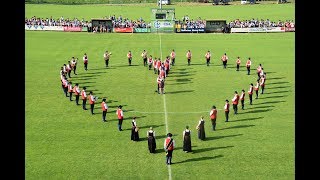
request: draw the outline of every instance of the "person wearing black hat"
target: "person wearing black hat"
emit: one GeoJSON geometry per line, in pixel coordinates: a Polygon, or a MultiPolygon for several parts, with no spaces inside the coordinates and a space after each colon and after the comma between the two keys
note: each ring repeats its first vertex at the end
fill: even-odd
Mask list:
{"type": "Polygon", "coordinates": [[[210,117],[212,124],[212,130],[215,131],[216,124],[217,112],[216,106],[212,106],[212,108],[209,115],[210,115],[210,117]]]}
{"type": "Polygon", "coordinates": [[[169,133],[168,132],[167,137],[164,142],[164,149],[166,153],[166,164],[168,165],[172,164],[172,157],[173,151],[175,147],[175,141],[172,137],[172,135],[173,134],[169,133]]]}
{"type": "Polygon", "coordinates": [[[225,122],[228,122],[229,118],[229,108],[230,104],[229,106],[229,101],[226,99],[224,107],[225,114],[226,120],[225,122]]]}
{"type": "Polygon", "coordinates": [[[118,130],[121,131],[122,131],[122,127],[123,117],[124,116],[123,113],[122,107],[123,106],[119,105],[117,111],[116,112],[118,120],[118,130]]]}
{"type": "Polygon", "coordinates": [[[106,118],[107,110],[108,112],[108,107],[106,102],[106,98],[103,98],[102,101],[101,105],[102,111],[102,120],[103,122],[107,122],[106,118]]]}
{"type": "Polygon", "coordinates": [[[191,139],[191,131],[189,130],[189,126],[186,126],[186,128],[183,132],[183,151],[187,153],[190,152],[192,152],[191,139]]]}

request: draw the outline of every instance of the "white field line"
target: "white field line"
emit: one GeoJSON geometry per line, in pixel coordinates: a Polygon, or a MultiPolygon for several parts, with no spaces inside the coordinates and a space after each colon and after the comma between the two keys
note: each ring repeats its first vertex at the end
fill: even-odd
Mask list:
{"type": "MultiPolygon", "coordinates": [[[[166,103],[165,94],[161,94],[163,95],[164,111],[165,119],[166,131],[166,135],[169,131],[168,130],[168,119],[166,103]]],[[[162,45],[161,34],[159,34],[160,48],[160,56],[161,60],[163,59],[162,54],[162,45]]],[[[172,176],[171,167],[170,165],[166,166],[168,167],[168,176],[169,180],[172,180],[172,176]]]]}

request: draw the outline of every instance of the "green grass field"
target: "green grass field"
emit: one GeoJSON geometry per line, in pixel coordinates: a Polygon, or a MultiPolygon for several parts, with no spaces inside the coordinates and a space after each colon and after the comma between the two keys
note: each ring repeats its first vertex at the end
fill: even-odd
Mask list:
{"type": "MultiPolygon", "coordinates": [[[[295,125],[295,33],[228,34],[97,34],[63,32],[25,32],[25,71],[26,103],[25,114],[26,140],[25,165],[26,179],[177,179],[294,179],[295,171],[295,135],[294,131],[295,125]],[[87,91],[92,90],[98,97],[108,97],[109,112],[107,116],[108,123],[101,122],[100,98],[96,106],[95,115],[91,115],[89,111],[84,111],[72,101],[65,97],[61,89],[59,71],[61,66],[74,56],[81,60],[84,53],[88,53],[89,59],[88,71],[84,70],[82,62],[78,64],[78,75],[72,75],[72,82],[87,87],[87,91]],[[234,115],[231,107],[230,122],[225,122],[223,108],[225,99],[232,99],[234,91],[248,90],[250,84],[256,81],[255,69],[261,62],[267,75],[265,94],[253,101],[253,105],[249,106],[247,95],[245,110],[240,109],[238,115],[234,115]],[[150,70],[143,66],[140,54],[145,49],[155,57],[165,57],[174,48],[177,54],[176,63],[166,80],[165,95],[156,95],[156,75],[150,70]],[[169,168],[165,163],[165,154],[163,150],[163,143],[167,130],[172,133],[176,143],[176,149],[173,154],[173,164],[169,168]],[[183,153],[182,148],[182,132],[187,124],[192,130],[192,143],[193,153],[183,153]],[[150,154],[147,148],[146,133],[151,125],[156,132],[157,154],[150,154]],[[203,141],[198,140],[195,128],[201,115],[205,116],[207,140],[203,141]],[[132,116],[137,117],[141,141],[133,143],[130,139],[132,116]],[[217,131],[211,131],[209,112],[212,104],[218,107],[217,131]],[[116,107],[122,104],[125,118],[122,132],[117,131],[116,107]],[[104,65],[103,54],[105,50],[111,51],[110,67],[106,69],[104,65]],[[253,62],[251,75],[247,76],[244,64],[249,56],[253,62]],[[204,53],[210,49],[213,55],[211,66],[206,67],[204,53]],[[226,52],[230,58],[227,69],[222,68],[220,57],[226,52]],[[189,49],[193,52],[192,65],[187,67],[185,53],[189,49]],[[133,66],[128,67],[126,54],[129,49],[133,52],[133,66]],[[235,71],[235,61],[237,56],[241,56],[242,64],[239,72],[235,71]]],[[[179,18],[186,14],[194,18],[199,16],[205,19],[236,19],[267,18],[277,20],[294,19],[294,4],[283,5],[229,6],[195,6],[192,11],[186,6],[176,6],[176,14],[179,18]],[[209,9],[214,11],[208,14],[209,9]]],[[[137,18],[141,16],[148,18],[151,6],[146,8],[139,5],[122,6],[90,5],[71,6],[51,5],[26,5],[26,17],[36,16],[41,17],[76,17],[88,19],[113,14],[137,18]]]]}

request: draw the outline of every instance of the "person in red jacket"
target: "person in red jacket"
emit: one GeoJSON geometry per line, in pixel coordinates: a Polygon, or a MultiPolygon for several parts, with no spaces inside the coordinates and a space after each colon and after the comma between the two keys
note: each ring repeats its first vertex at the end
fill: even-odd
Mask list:
{"type": "Polygon", "coordinates": [[[209,115],[210,115],[210,117],[212,124],[212,130],[215,131],[216,124],[217,112],[216,106],[212,106],[212,108],[209,115]]]}
{"type": "Polygon", "coordinates": [[[102,111],[102,120],[103,122],[107,122],[106,117],[106,116],[108,110],[108,106],[106,102],[106,98],[103,98],[102,101],[101,105],[102,111]]]}
{"type": "Polygon", "coordinates": [[[84,68],[87,72],[88,68],[88,57],[86,53],[84,53],[83,60],[84,66],[84,68]]]}
{"type": "Polygon", "coordinates": [[[256,93],[256,98],[254,99],[258,99],[259,86],[260,86],[259,80],[257,80],[256,84],[254,88],[254,89],[256,93]]]}
{"type": "Polygon", "coordinates": [[[265,84],[265,75],[263,75],[265,74],[261,75],[260,82],[261,90],[261,94],[265,93],[264,92],[265,84]]]}
{"type": "Polygon", "coordinates": [[[250,75],[250,70],[252,62],[251,63],[251,58],[249,57],[246,63],[247,73],[247,75],[250,75]]]}
{"type": "Polygon", "coordinates": [[[240,57],[238,55],[236,62],[236,71],[239,71],[240,66],[241,62],[240,57]]]}
{"type": "Polygon", "coordinates": [[[97,99],[98,98],[94,96],[92,91],[90,91],[89,94],[89,101],[91,113],[93,116],[94,112],[93,113],[94,110],[94,106],[97,99]]]}
{"type": "Polygon", "coordinates": [[[209,66],[211,57],[211,54],[209,50],[208,50],[205,55],[206,62],[207,66],[209,66]]]}
{"type": "Polygon", "coordinates": [[[234,114],[237,114],[238,108],[239,96],[237,91],[234,92],[234,98],[233,96],[232,102],[233,106],[234,114]]]}
{"type": "Polygon", "coordinates": [[[79,85],[77,82],[73,88],[73,93],[74,91],[76,99],[75,102],[76,100],[76,105],[79,105],[79,101],[80,91],[81,93],[79,86],[79,85]]]}
{"type": "Polygon", "coordinates": [[[244,109],[244,103],[245,91],[246,90],[242,89],[242,93],[241,93],[240,97],[241,107],[243,111],[244,109]]]}
{"type": "Polygon", "coordinates": [[[83,110],[87,110],[86,105],[87,100],[86,87],[83,87],[83,90],[81,92],[81,97],[83,101],[82,106],[83,106],[83,110]]]}
{"type": "Polygon", "coordinates": [[[68,84],[69,100],[72,101],[72,96],[73,90],[72,83],[71,80],[68,84]]]}
{"type": "Polygon", "coordinates": [[[128,62],[129,66],[131,66],[132,60],[132,54],[130,50],[127,54],[128,62]]]}
{"type": "Polygon", "coordinates": [[[123,116],[124,118],[122,107],[123,106],[119,105],[117,111],[116,112],[118,120],[118,129],[119,131],[123,131],[122,128],[123,116]]]}
{"type": "Polygon", "coordinates": [[[226,99],[224,107],[225,114],[226,120],[225,122],[228,122],[229,118],[229,108],[230,104],[229,106],[229,100],[226,99]]]}
{"type": "Polygon", "coordinates": [[[175,64],[175,60],[176,54],[174,48],[170,54],[171,61],[171,65],[174,66],[175,64]]]}
{"type": "Polygon", "coordinates": [[[192,64],[191,63],[192,54],[190,50],[188,50],[186,54],[188,65],[192,64]]]}
{"type": "Polygon", "coordinates": [[[249,97],[250,105],[252,105],[252,100],[253,90],[254,88],[252,83],[251,82],[248,92],[249,97]]]}
{"type": "Polygon", "coordinates": [[[167,137],[164,142],[164,149],[166,153],[166,163],[167,165],[171,165],[172,163],[172,157],[173,151],[175,147],[175,141],[172,137],[172,135],[173,134],[169,133],[168,132],[167,137]]]}

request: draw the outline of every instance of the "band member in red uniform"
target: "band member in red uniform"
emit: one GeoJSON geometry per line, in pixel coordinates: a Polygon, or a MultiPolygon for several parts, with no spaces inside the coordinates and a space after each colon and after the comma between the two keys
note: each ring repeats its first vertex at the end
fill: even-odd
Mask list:
{"type": "Polygon", "coordinates": [[[237,114],[238,108],[239,96],[237,91],[233,92],[235,93],[233,98],[232,101],[233,106],[234,114],[237,114]]]}
{"type": "Polygon", "coordinates": [[[106,98],[103,98],[102,101],[101,105],[102,111],[102,120],[103,122],[107,122],[106,117],[106,116],[108,110],[108,106],[106,102],[106,98]]]}
{"type": "Polygon", "coordinates": [[[71,80],[68,84],[69,100],[72,101],[72,96],[73,90],[72,83],[71,80]]]}
{"type": "Polygon", "coordinates": [[[264,92],[265,84],[265,75],[261,75],[260,82],[261,90],[261,94],[265,93],[264,92]]]}
{"type": "Polygon", "coordinates": [[[186,54],[188,65],[190,65],[192,56],[192,54],[190,50],[188,50],[186,54]]]}
{"type": "Polygon", "coordinates": [[[123,106],[119,105],[117,111],[116,112],[118,120],[118,130],[121,131],[122,131],[122,124],[124,115],[123,112],[122,107],[123,106]]]}
{"type": "Polygon", "coordinates": [[[246,63],[247,73],[247,75],[250,75],[250,70],[252,62],[251,63],[251,58],[249,57],[246,63]]]}
{"type": "Polygon", "coordinates": [[[128,62],[129,66],[131,66],[132,60],[132,54],[130,50],[127,54],[128,62]]]}
{"type": "Polygon", "coordinates": [[[148,68],[150,71],[153,63],[153,59],[151,54],[148,59],[148,68]]]}
{"type": "Polygon", "coordinates": [[[212,130],[215,131],[216,125],[217,111],[216,106],[212,106],[212,108],[209,115],[210,115],[210,117],[212,124],[212,130]]]}
{"type": "Polygon", "coordinates": [[[84,68],[87,72],[88,68],[87,69],[88,66],[88,57],[86,53],[84,53],[83,60],[84,64],[84,68]]]}
{"type": "Polygon", "coordinates": [[[240,66],[241,62],[240,57],[238,55],[236,62],[236,71],[239,71],[240,66]]]}
{"type": "Polygon", "coordinates": [[[258,93],[260,84],[259,81],[257,81],[255,87],[254,85],[254,89],[256,93],[256,98],[254,99],[258,99],[258,93]]]}
{"type": "Polygon", "coordinates": [[[147,55],[146,49],[145,51],[144,49],[141,55],[143,60],[143,65],[146,66],[147,66],[147,58],[148,60],[147,55]]]}
{"type": "Polygon", "coordinates": [[[75,102],[76,100],[76,105],[79,105],[79,101],[80,91],[81,93],[79,86],[79,85],[77,82],[73,88],[73,93],[74,91],[76,99],[75,102]]]}
{"type": "Polygon", "coordinates": [[[94,106],[96,101],[96,97],[94,96],[92,91],[90,91],[89,94],[89,101],[91,113],[93,116],[94,112],[93,113],[94,110],[94,106]]]}
{"type": "Polygon", "coordinates": [[[173,134],[169,133],[168,132],[167,137],[164,142],[164,149],[166,153],[166,164],[168,165],[172,164],[172,157],[173,151],[175,147],[175,141],[172,137],[172,135],[173,134]]]}
{"type": "Polygon", "coordinates": [[[74,75],[77,75],[76,71],[78,58],[75,59],[73,56],[71,62],[72,69],[74,73],[74,75]]]}
{"type": "Polygon", "coordinates": [[[206,54],[205,55],[206,63],[208,67],[210,63],[211,54],[209,50],[208,50],[206,54]]]}
{"type": "Polygon", "coordinates": [[[224,107],[225,114],[226,120],[225,122],[228,122],[229,118],[229,106],[230,108],[229,100],[226,100],[224,107]]]}
{"type": "Polygon", "coordinates": [[[155,74],[157,74],[158,71],[157,66],[158,59],[155,57],[153,61],[154,73],[155,74]]]}
{"type": "Polygon", "coordinates": [[[105,62],[106,67],[108,67],[110,56],[112,54],[107,51],[106,50],[103,56],[105,61],[105,62]]]}
{"type": "Polygon", "coordinates": [[[81,97],[83,101],[82,106],[83,106],[83,110],[87,110],[86,105],[87,100],[86,87],[83,87],[83,90],[81,92],[81,97]]]}
{"type": "Polygon", "coordinates": [[[221,58],[221,60],[223,64],[223,68],[226,68],[227,66],[228,57],[225,52],[224,54],[221,58]]]}
{"type": "Polygon", "coordinates": [[[252,105],[252,100],[253,90],[254,88],[252,83],[251,82],[248,92],[249,97],[250,105],[252,105]]]}
{"type": "Polygon", "coordinates": [[[176,55],[174,48],[170,54],[171,61],[171,65],[174,66],[175,65],[175,61],[176,55]]]}
{"type": "Polygon", "coordinates": [[[257,76],[258,76],[257,80],[259,81],[261,76],[260,75],[262,69],[262,65],[260,63],[259,66],[257,68],[257,76]]]}
{"type": "Polygon", "coordinates": [[[72,68],[71,63],[69,60],[68,63],[66,66],[67,73],[69,78],[71,78],[71,74],[72,68]]]}
{"type": "Polygon", "coordinates": [[[244,103],[245,91],[246,90],[242,89],[242,93],[241,93],[240,97],[241,107],[243,111],[244,109],[244,103]]]}

